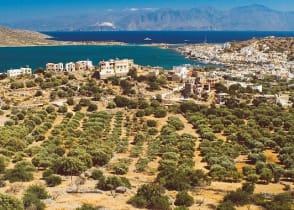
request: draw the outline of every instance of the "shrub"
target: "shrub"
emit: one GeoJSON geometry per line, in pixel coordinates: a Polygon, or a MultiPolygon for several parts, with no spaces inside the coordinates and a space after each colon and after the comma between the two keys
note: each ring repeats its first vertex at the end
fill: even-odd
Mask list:
{"type": "Polygon", "coordinates": [[[229,201],[237,205],[244,205],[248,203],[249,201],[249,195],[248,193],[241,190],[242,189],[236,189],[238,190],[229,193],[224,197],[224,201],[229,201]]]}
{"type": "Polygon", "coordinates": [[[89,204],[84,204],[80,207],[75,209],[78,210],[96,210],[98,209],[89,204]]]}
{"type": "Polygon", "coordinates": [[[236,210],[236,208],[235,208],[233,203],[229,201],[224,201],[226,202],[222,202],[218,205],[217,210],[236,210]]]}
{"type": "Polygon", "coordinates": [[[246,182],[242,184],[242,191],[246,192],[250,194],[253,194],[255,187],[254,183],[248,182],[246,182]]]}
{"type": "Polygon", "coordinates": [[[37,185],[32,185],[28,187],[24,194],[23,199],[23,203],[25,208],[28,209],[34,209],[41,210],[45,209],[45,204],[40,200],[49,198],[48,192],[46,191],[45,187],[37,185]]]}
{"type": "Polygon", "coordinates": [[[115,103],[117,107],[125,107],[129,105],[129,99],[125,97],[121,96],[116,96],[114,99],[114,103],[115,103]]]}
{"type": "Polygon", "coordinates": [[[25,209],[29,209],[44,210],[45,208],[45,204],[38,198],[37,197],[35,194],[25,193],[27,194],[24,194],[23,198],[23,202],[25,209]]]}
{"type": "Polygon", "coordinates": [[[168,120],[168,124],[169,124],[175,127],[177,131],[178,130],[182,130],[184,127],[184,125],[182,121],[177,117],[171,116],[173,117],[169,117],[168,120]]]}
{"type": "Polygon", "coordinates": [[[124,177],[114,176],[110,176],[108,177],[103,177],[101,178],[96,186],[98,189],[106,191],[113,190],[117,188],[118,187],[123,186],[129,188],[131,187],[129,180],[124,177]]]}
{"type": "Polygon", "coordinates": [[[129,204],[131,204],[136,207],[141,208],[155,209],[162,210],[168,210],[169,208],[169,203],[168,198],[169,197],[161,195],[164,193],[164,188],[158,185],[154,184],[144,184],[138,189],[137,194],[128,201],[129,204]]]}
{"type": "Polygon", "coordinates": [[[73,97],[71,97],[67,99],[67,104],[71,106],[72,105],[74,105],[74,101],[73,97]]]}
{"type": "Polygon", "coordinates": [[[167,113],[166,109],[161,107],[159,107],[155,109],[154,112],[154,117],[158,118],[162,118],[166,117],[167,113]]]}
{"type": "Polygon", "coordinates": [[[133,205],[135,207],[139,208],[143,208],[147,207],[148,203],[147,199],[143,196],[136,196],[132,197],[129,201],[128,199],[128,203],[133,205]]]}
{"type": "Polygon", "coordinates": [[[176,196],[175,205],[180,206],[186,206],[188,207],[193,205],[194,204],[194,200],[192,196],[191,196],[185,191],[181,191],[183,192],[179,192],[176,196]]]}
{"type": "Polygon", "coordinates": [[[63,175],[70,175],[70,176],[82,174],[81,173],[86,170],[86,167],[84,163],[79,159],[75,157],[63,157],[58,159],[57,159],[53,165],[52,168],[56,173],[63,175]]]}
{"type": "Polygon", "coordinates": [[[152,128],[154,127],[148,129],[148,134],[151,135],[156,135],[158,133],[158,129],[156,128],[152,128]]]}
{"type": "Polygon", "coordinates": [[[32,172],[36,169],[35,168],[31,163],[32,162],[24,161],[20,161],[22,162],[18,162],[13,169],[10,169],[6,171],[4,178],[10,181],[11,182],[16,182],[20,181],[21,182],[25,182],[33,180],[33,176],[32,172]]]}
{"type": "Polygon", "coordinates": [[[102,171],[98,169],[94,169],[91,174],[91,178],[93,178],[95,180],[100,180],[103,176],[103,172],[102,171]]]}
{"type": "Polygon", "coordinates": [[[26,189],[26,193],[33,194],[34,194],[38,197],[37,198],[41,199],[45,199],[49,197],[48,193],[45,188],[44,186],[36,185],[32,185],[30,186],[26,189]]]}
{"type": "Polygon", "coordinates": [[[145,114],[144,110],[140,110],[136,112],[136,117],[144,117],[145,115],[145,114]]]}
{"type": "Polygon", "coordinates": [[[57,111],[60,113],[66,113],[68,109],[67,106],[60,106],[57,111]]]}
{"type": "Polygon", "coordinates": [[[0,209],[3,210],[22,210],[24,209],[23,205],[17,198],[7,195],[1,194],[0,192],[0,209]]]}
{"type": "Polygon", "coordinates": [[[7,165],[7,160],[3,157],[5,156],[0,155],[0,174],[5,172],[5,169],[7,165]]]}
{"type": "Polygon", "coordinates": [[[52,174],[53,175],[50,175],[44,178],[46,182],[46,183],[49,187],[53,187],[58,185],[61,184],[62,180],[60,176],[52,174]]]}
{"type": "Polygon", "coordinates": [[[89,106],[91,103],[92,102],[88,99],[83,98],[79,100],[81,101],[78,103],[82,106],[89,106]]]}
{"type": "Polygon", "coordinates": [[[35,97],[38,97],[43,95],[43,92],[39,90],[37,90],[35,94],[35,97]]]}
{"type": "Polygon", "coordinates": [[[147,126],[150,127],[156,127],[157,125],[157,121],[155,120],[147,120],[147,126]]]}
{"type": "Polygon", "coordinates": [[[80,104],[79,104],[75,105],[75,107],[73,109],[75,112],[80,111],[82,107],[80,104]]]}
{"type": "Polygon", "coordinates": [[[95,93],[92,99],[94,101],[100,101],[101,97],[102,96],[98,93],[95,93]]]}
{"type": "Polygon", "coordinates": [[[128,171],[128,165],[123,163],[117,163],[113,165],[112,164],[112,169],[115,174],[119,175],[123,175],[127,173],[128,171]]]}
{"type": "Polygon", "coordinates": [[[273,175],[271,170],[267,168],[263,168],[260,175],[260,179],[263,180],[267,185],[272,179],[273,175]]]}
{"type": "Polygon", "coordinates": [[[87,111],[90,112],[96,111],[98,108],[96,104],[91,103],[88,107],[87,111]]]}
{"type": "Polygon", "coordinates": [[[135,167],[136,165],[136,170],[137,172],[141,172],[145,171],[148,166],[149,159],[148,161],[148,159],[140,158],[136,164],[135,167]]]}

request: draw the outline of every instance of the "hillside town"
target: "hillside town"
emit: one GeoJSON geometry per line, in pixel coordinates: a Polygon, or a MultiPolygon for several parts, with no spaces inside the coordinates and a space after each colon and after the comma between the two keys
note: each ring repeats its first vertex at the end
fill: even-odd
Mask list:
{"type": "MultiPolygon", "coordinates": [[[[176,101],[181,102],[189,99],[201,104],[203,103],[224,105],[231,97],[227,92],[221,92],[215,88],[215,84],[222,84],[228,89],[232,86],[237,86],[246,90],[250,90],[246,96],[250,98],[249,103],[256,99],[263,100],[273,103],[278,103],[284,106],[292,106],[291,95],[285,91],[270,93],[263,90],[263,80],[267,77],[273,77],[278,80],[285,80],[289,82],[294,79],[294,70],[293,61],[287,61],[287,54],[263,53],[255,50],[256,45],[242,48],[240,53],[231,53],[233,54],[224,53],[225,49],[228,49],[230,44],[228,43],[221,45],[199,45],[187,46],[178,49],[184,54],[196,59],[210,63],[207,67],[194,66],[186,64],[181,66],[174,66],[173,69],[165,71],[160,67],[141,66],[134,63],[134,60],[128,59],[111,59],[107,61],[99,61],[97,66],[93,65],[93,61],[88,60],[64,63],[47,63],[44,71],[56,74],[61,73],[88,72],[92,72],[96,79],[105,80],[116,78],[127,79],[131,70],[136,70],[138,76],[158,77],[159,75],[163,75],[165,80],[170,82],[167,86],[160,91],[156,91],[152,93],[146,91],[144,85],[137,84],[138,91],[146,98],[154,98],[159,95],[163,99],[174,102],[176,101]],[[228,67],[227,63],[235,63],[228,67]]],[[[7,77],[14,78],[23,75],[33,75],[32,68],[27,67],[7,71],[7,77]]]]}

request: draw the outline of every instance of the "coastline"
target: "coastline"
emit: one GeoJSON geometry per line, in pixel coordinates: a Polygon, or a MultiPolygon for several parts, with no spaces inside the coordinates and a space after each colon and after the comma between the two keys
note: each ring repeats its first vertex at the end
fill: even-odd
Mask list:
{"type": "Polygon", "coordinates": [[[17,44],[5,45],[1,45],[0,43],[0,48],[11,47],[16,47],[14,48],[21,47],[42,47],[59,46],[121,46],[128,45],[127,43],[121,42],[96,42],[92,41],[88,42],[73,42],[67,41],[65,42],[60,42],[48,43],[40,44],[34,43],[36,44],[23,44],[15,45],[17,44]]]}

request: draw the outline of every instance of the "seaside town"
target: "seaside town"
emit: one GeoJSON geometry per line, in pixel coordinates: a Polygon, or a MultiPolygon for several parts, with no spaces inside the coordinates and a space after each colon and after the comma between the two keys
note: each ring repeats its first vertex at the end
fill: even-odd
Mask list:
{"type": "MultiPolygon", "coordinates": [[[[291,42],[287,49],[280,52],[270,48],[271,41],[276,39],[273,37],[268,37],[260,41],[256,40],[252,40],[243,47],[241,42],[238,47],[236,43],[214,44],[202,44],[186,45],[176,48],[178,52],[191,59],[194,59],[208,66],[194,66],[187,64],[180,66],[176,66],[166,71],[161,67],[140,66],[134,63],[134,60],[126,59],[112,59],[108,61],[99,61],[98,65],[94,66],[92,61],[88,60],[82,61],[64,63],[47,63],[43,71],[54,73],[67,73],[88,71],[93,73],[97,79],[104,80],[116,78],[124,79],[128,77],[131,70],[136,70],[138,76],[143,76],[156,77],[163,74],[165,80],[169,82],[163,90],[152,93],[145,91],[137,84],[138,91],[146,98],[153,98],[159,95],[163,99],[167,101],[175,101],[179,102],[187,100],[193,100],[197,103],[216,104],[224,105],[231,96],[227,93],[215,89],[215,84],[222,84],[228,89],[232,86],[240,86],[240,88],[251,90],[245,95],[252,100],[248,100],[249,104],[255,99],[263,100],[287,106],[292,106],[292,93],[285,91],[276,91],[272,92],[263,88],[263,82],[265,78],[270,77],[288,82],[288,86],[292,87],[291,81],[294,79],[294,68],[293,39],[290,38],[291,42]]],[[[7,70],[7,78],[17,77],[21,75],[33,75],[32,68],[25,68],[7,70]]],[[[272,81],[269,85],[278,86],[277,82],[272,81]]]]}

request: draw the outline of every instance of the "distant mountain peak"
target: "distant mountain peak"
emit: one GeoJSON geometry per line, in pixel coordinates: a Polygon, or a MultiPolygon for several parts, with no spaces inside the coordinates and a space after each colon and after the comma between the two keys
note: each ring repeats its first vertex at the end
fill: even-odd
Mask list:
{"type": "Polygon", "coordinates": [[[177,9],[164,8],[158,9],[140,9],[134,8],[128,9],[118,12],[114,10],[103,13],[99,13],[80,15],[69,17],[52,17],[45,19],[6,24],[11,27],[41,31],[52,31],[60,30],[64,31],[71,30],[93,31],[98,30],[248,30],[271,31],[289,31],[294,30],[294,12],[286,12],[274,10],[259,4],[254,4],[234,8],[225,11],[212,7],[207,6],[181,10],[177,9]]]}

